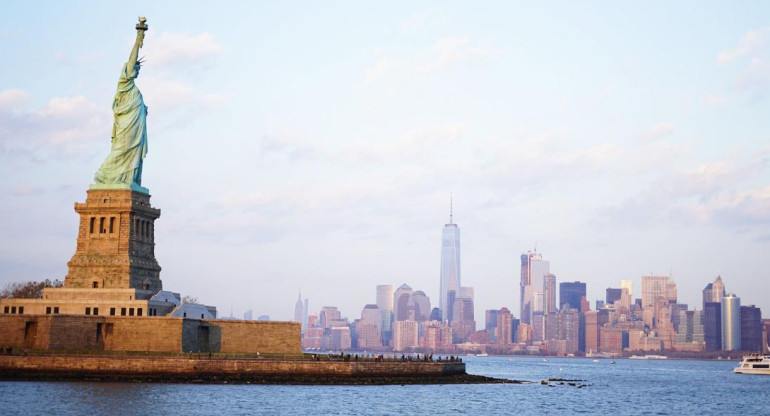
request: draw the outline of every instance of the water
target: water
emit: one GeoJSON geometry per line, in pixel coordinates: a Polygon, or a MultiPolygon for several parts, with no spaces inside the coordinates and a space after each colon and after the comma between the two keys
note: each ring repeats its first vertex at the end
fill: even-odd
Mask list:
{"type": "Polygon", "coordinates": [[[604,358],[597,364],[589,359],[551,359],[516,357],[467,357],[468,373],[539,382],[534,384],[516,385],[340,386],[288,386],[153,384],[64,382],[0,382],[0,415],[27,415],[44,414],[67,415],[174,415],[255,414],[336,415],[375,414],[391,415],[410,414],[641,414],[650,415],[686,414],[755,415],[770,414],[770,376],[753,376],[732,374],[736,361],[709,362],[662,360],[617,360],[614,365],[604,358]],[[565,385],[550,387],[540,385],[539,380],[551,378],[584,379],[588,387],[580,389],[565,385]]]}

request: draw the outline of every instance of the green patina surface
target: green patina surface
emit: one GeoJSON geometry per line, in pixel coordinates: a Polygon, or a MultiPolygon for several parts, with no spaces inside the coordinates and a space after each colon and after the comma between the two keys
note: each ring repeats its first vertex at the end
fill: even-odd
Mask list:
{"type": "Polygon", "coordinates": [[[89,186],[89,189],[94,190],[130,190],[150,195],[148,188],[143,187],[133,182],[129,184],[123,183],[96,183],[89,186]]]}
{"type": "Polygon", "coordinates": [[[137,58],[139,49],[143,46],[144,35],[147,28],[145,18],[140,18],[140,23],[136,26],[137,32],[136,41],[127,61],[124,65],[119,78],[117,89],[113,102],[113,110],[114,116],[110,152],[96,173],[94,179],[95,183],[89,189],[129,189],[145,193],[149,193],[148,189],[141,186],[141,180],[143,160],[147,153],[148,144],[146,123],[147,111],[142,95],[134,81],[139,76],[140,64],[137,58]]]}

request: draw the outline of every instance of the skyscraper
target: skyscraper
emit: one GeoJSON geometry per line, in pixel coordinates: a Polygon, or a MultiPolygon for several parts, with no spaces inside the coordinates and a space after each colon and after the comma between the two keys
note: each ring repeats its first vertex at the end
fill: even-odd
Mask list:
{"type": "Polygon", "coordinates": [[[627,289],[628,295],[630,297],[633,299],[633,294],[632,281],[630,280],[621,280],[621,289],[627,289]]]}
{"type": "Polygon", "coordinates": [[[440,282],[440,292],[439,307],[442,313],[442,320],[447,322],[451,313],[450,296],[450,292],[454,292],[455,296],[458,297],[461,283],[460,236],[460,231],[457,225],[453,221],[453,213],[452,202],[450,198],[450,219],[449,223],[445,225],[442,231],[442,244],[441,259],[440,282]]]}
{"type": "Polygon", "coordinates": [[[741,348],[744,351],[755,352],[762,352],[763,343],[762,330],[763,328],[761,316],[761,310],[753,305],[748,306],[740,306],[741,348]]]}
{"type": "Polygon", "coordinates": [[[381,333],[381,328],[382,316],[377,305],[368,304],[363,308],[361,315],[361,319],[356,321],[357,345],[360,349],[364,349],[378,348],[382,346],[381,333]]]}
{"type": "Polygon", "coordinates": [[[642,276],[642,304],[644,309],[653,308],[658,301],[664,301],[667,303],[669,298],[667,290],[668,288],[668,282],[670,278],[667,276],[642,276]]]}
{"type": "Polygon", "coordinates": [[[703,309],[704,319],[704,327],[705,349],[708,351],[717,351],[722,349],[722,338],[721,333],[722,329],[721,318],[721,298],[719,302],[706,302],[703,309]]]}
{"type": "Polygon", "coordinates": [[[499,311],[497,310],[485,310],[485,330],[494,331],[497,327],[497,319],[499,311]]]}
{"type": "Polygon", "coordinates": [[[741,350],[741,323],[740,314],[741,310],[740,303],[740,298],[731,293],[722,298],[721,307],[722,333],[722,349],[729,351],[736,351],[741,350]]]}
{"type": "Polygon", "coordinates": [[[341,318],[341,314],[337,307],[333,306],[323,306],[320,311],[319,318],[320,324],[322,328],[327,329],[331,328],[333,321],[340,320],[341,318]]]}
{"type": "Polygon", "coordinates": [[[605,300],[606,304],[614,304],[615,302],[620,300],[622,295],[622,289],[618,288],[608,288],[606,289],[606,293],[605,300]]]}
{"type": "Polygon", "coordinates": [[[722,299],[726,293],[724,284],[721,278],[721,276],[717,276],[716,280],[712,283],[708,283],[702,292],[703,296],[703,301],[704,309],[706,303],[711,302],[720,303],[722,299]]]}
{"type": "Polygon", "coordinates": [[[556,276],[550,273],[546,273],[543,278],[543,311],[547,314],[554,313],[558,311],[558,306],[556,298],[556,276]]]}
{"type": "Polygon", "coordinates": [[[393,321],[415,320],[413,305],[411,297],[414,292],[410,286],[406,284],[403,284],[395,291],[393,304],[394,306],[393,321]]]}
{"type": "Polygon", "coordinates": [[[669,302],[676,299],[676,287],[670,276],[642,276],[642,306],[644,310],[644,322],[651,328],[656,327],[661,314],[661,309],[668,309],[669,302]]]}
{"type": "Polygon", "coordinates": [[[577,310],[581,310],[582,299],[586,297],[586,283],[576,281],[574,282],[564,282],[559,284],[559,290],[560,294],[559,299],[560,305],[560,309],[564,307],[565,304],[568,304],[570,308],[577,310]]]}
{"type": "Polygon", "coordinates": [[[549,273],[549,262],[542,259],[542,255],[536,252],[531,251],[521,255],[520,306],[521,318],[521,322],[530,324],[532,316],[535,287],[532,286],[534,281],[539,285],[545,275],[549,273]]]}
{"type": "Polygon", "coordinates": [[[697,311],[699,310],[690,311],[685,309],[677,311],[678,319],[678,326],[675,340],[677,344],[693,343],[700,344],[704,343],[704,328],[703,311],[697,311]]]}
{"type": "Polygon", "coordinates": [[[395,321],[393,325],[393,351],[405,351],[407,348],[418,347],[418,322],[411,320],[406,320],[402,321],[395,321]]]}
{"type": "Polygon", "coordinates": [[[474,332],[476,325],[474,315],[474,306],[472,298],[463,297],[455,299],[453,307],[452,319],[451,326],[453,334],[453,343],[462,343],[468,341],[470,334],[474,332]]]}
{"type": "Polygon", "coordinates": [[[411,299],[412,306],[414,311],[414,319],[419,322],[428,321],[430,316],[431,310],[431,305],[430,300],[427,296],[423,291],[418,290],[413,293],[411,299]]]}
{"type": "Polygon", "coordinates": [[[298,295],[298,298],[295,304],[294,313],[294,322],[298,322],[301,323],[301,332],[304,333],[306,328],[304,304],[301,298],[301,290],[298,295]]]}
{"type": "Polygon", "coordinates": [[[513,317],[508,309],[504,307],[497,313],[497,344],[506,345],[512,344],[514,339],[513,332],[513,317]]]}
{"type": "Polygon", "coordinates": [[[394,295],[392,285],[377,285],[376,292],[377,305],[382,316],[382,323],[381,332],[384,345],[387,345],[392,336],[392,319],[394,295]]]}
{"type": "Polygon", "coordinates": [[[669,280],[667,281],[666,288],[666,292],[669,305],[670,304],[676,304],[678,300],[677,297],[677,287],[675,282],[672,277],[669,277],[669,280]]]}

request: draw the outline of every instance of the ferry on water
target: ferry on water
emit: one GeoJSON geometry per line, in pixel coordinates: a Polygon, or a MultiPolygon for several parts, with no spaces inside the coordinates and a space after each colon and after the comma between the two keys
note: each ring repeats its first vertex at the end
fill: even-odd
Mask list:
{"type": "Polygon", "coordinates": [[[770,375],[770,355],[754,354],[743,355],[743,358],[739,366],[734,369],[734,373],[745,374],[749,374],[770,375]]]}

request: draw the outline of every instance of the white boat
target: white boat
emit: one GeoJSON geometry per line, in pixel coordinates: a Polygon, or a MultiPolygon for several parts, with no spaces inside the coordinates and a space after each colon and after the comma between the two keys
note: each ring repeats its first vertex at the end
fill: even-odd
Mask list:
{"type": "Polygon", "coordinates": [[[656,360],[664,359],[668,359],[668,357],[667,356],[659,355],[646,355],[642,356],[632,355],[632,356],[628,358],[633,359],[658,359],[656,360]]]}
{"type": "Polygon", "coordinates": [[[734,369],[734,373],[747,374],[770,375],[770,355],[754,354],[747,354],[749,355],[744,355],[738,367],[734,369]]]}

